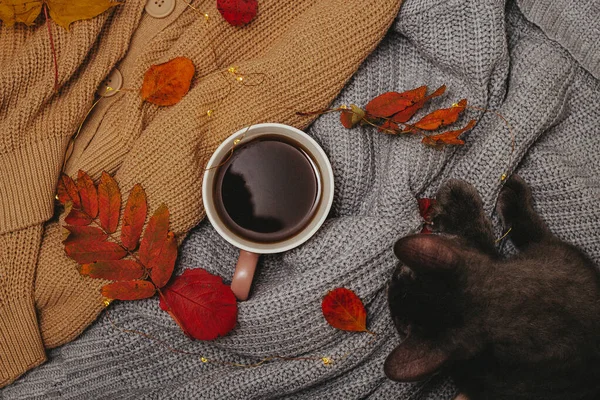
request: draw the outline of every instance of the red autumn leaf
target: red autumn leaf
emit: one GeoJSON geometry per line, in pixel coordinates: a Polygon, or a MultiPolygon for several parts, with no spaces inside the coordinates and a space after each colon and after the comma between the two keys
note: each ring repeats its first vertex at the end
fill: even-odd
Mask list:
{"type": "MultiPolygon", "coordinates": [[[[435,199],[425,198],[418,199],[419,210],[420,214],[426,222],[431,222],[431,213],[433,210],[433,206],[435,203],[435,199]]],[[[429,224],[424,224],[421,233],[428,234],[432,232],[430,228],[429,229],[429,224]]]]}
{"type": "Polygon", "coordinates": [[[195,71],[195,67],[193,63],[190,59],[183,57],[177,57],[165,63],[151,66],[145,74],[141,92],[142,99],[151,103],[161,106],[170,106],[176,104],[188,93],[195,71]]]}
{"type": "Polygon", "coordinates": [[[338,329],[349,331],[367,332],[366,321],[367,314],[363,304],[359,297],[351,290],[344,288],[336,288],[325,295],[322,302],[322,311],[325,318],[330,325],[338,329]]]}
{"type": "Polygon", "coordinates": [[[381,132],[389,134],[396,134],[400,132],[400,129],[398,125],[390,120],[386,120],[378,129],[379,132],[381,132]]]}
{"type": "Polygon", "coordinates": [[[353,128],[354,124],[352,122],[353,113],[351,111],[345,110],[340,113],[340,121],[345,128],[349,129],[353,128]]]}
{"type": "Polygon", "coordinates": [[[91,240],[87,241],[79,241],[67,243],[65,246],[65,250],[68,256],[70,257],[80,264],[92,263],[97,261],[116,260],[123,258],[127,254],[126,250],[117,244],[112,242],[91,240]]]}
{"type": "Polygon", "coordinates": [[[81,206],[83,211],[89,215],[92,219],[96,217],[98,213],[98,196],[96,187],[94,183],[87,173],[79,169],[78,175],[77,186],[78,187],[81,200],[81,206]]]}
{"type": "Polygon", "coordinates": [[[164,242],[163,242],[161,250],[158,256],[153,258],[149,261],[148,268],[151,269],[150,276],[156,287],[161,288],[167,284],[173,272],[177,255],[177,242],[173,233],[174,232],[169,232],[164,242]]]}
{"type": "Polygon", "coordinates": [[[166,205],[161,204],[150,219],[147,226],[139,248],[139,256],[140,260],[146,267],[150,267],[150,261],[156,257],[158,257],[162,249],[163,244],[166,240],[169,229],[169,211],[166,205]]]}
{"type": "Polygon", "coordinates": [[[70,232],[67,238],[62,242],[65,244],[74,242],[79,241],[105,241],[109,236],[100,229],[95,227],[85,226],[76,226],[68,225],[64,227],[70,232]]]}
{"type": "Polygon", "coordinates": [[[135,280],[131,281],[116,282],[102,286],[101,292],[102,296],[110,299],[121,300],[138,300],[153,297],[157,290],[151,282],[143,280],[135,280]]]}
{"type": "Polygon", "coordinates": [[[125,208],[123,218],[123,223],[121,233],[121,241],[125,248],[133,251],[137,246],[140,238],[147,213],[147,204],[146,195],[141,185],[137,184],[131,189],[125,208]]]}
{"type": "Polygon", "coordinates": [[[229,286],[223,284],[221,278],[211,274],[201,269],[185,270],[182,275],[175,278],[170,285],[163,289],[160,304],[161,309],[169,312],[185,334],[199,340],[212,340],[225,335],[235,327],[237,319],[237,304],[236,299],[229,286]]]}
{"type": "Polygon", "coordinates": [[[144,268],[141,264],[134,260],[114,260],[110,261],[103,261],[92,263],[84,264],[79,267],[80,274],[88,276],[92,278],[103,279],[115,281],[128,281],[142,278],[145,272],[144,268]]]}
{"type": "Polygon", "coordinates": [[[63,173],[60,177],[59,180],[57,192],[59,201],[64,205],[68,202],[72,202],[74,208],[80,208],[81,206],[80,198],[77,187],[75,183],[72,178],[67,175],[63,173]]]}
{"type": "Polygon", "coordinates": [[[476,120],[471,120],[464,128],[456,130],[449,131],[439,134],[435,135],[427,136],[422,139],[422,143],[432,146],[436,146],[444,144],[451,145],[462,145],[465,143],[464,140],[458,138],[461,134],[473,128],[476,124],[476,120]]]}
{"type": "Polygon", "coordinates": [[[86,213],[80,210],[73,208],[65,218],[65,222],[68,224],[78,226],[86,226],[91,223],[93,219],[86,213]]]}
{"type": "Polygon", "coordinates": [[[436,110],[425,116],[413,125],[416,127],[423,130],[435,130],[441,127],[455,123],[459,116],[465,109],[467,105],[467,100],[463,99],[458,103],[449,108],[436,110]]]}
{"type": "Polygon", "coordinates": [[[425,103],[433,98],[440,96],[445,93],[446,87],[447,86],[443,85],[431,94],[421,99],[414,104],[399,112],[393,115],[391,119],[395,122],[400,123],[405,123],[409,121],[413,117],[415,113],[423,107],[425,103]]]}
{"type": "Polygon", "coordinates": [[[121,194],[117,182],[107,173],[103,171],[98,188],[98,192],[99,212],[98,217],[100,221],[100,224],[107,233],[112,233],[116,231],[118,225],[121,205],[121,194]]]}
{"type": "Polygon", "coordinates": [[[340,120],[343,126],[348,129],[352,128],[357,124],[364,118],[366,114],[364,110],[353,104],[351,104],[350,109],[342,111],[340,115],[340,120]]]}
{"type": "Polygon", "coordinates": [[[423,86],[402,93],[394,92],[386,92],[376,97],[366,105],[365,109],[368,114],[375,117],[387,118],[413,105],[425,96],[427,90],[427,86],[423,86]]]}
{"type": "Polygon", "coordinates": [[[233,26],[241,26],[247,24],[256,16],[258,5],[257,0],[217,0],[217,8],[225,20],[233,26]]]}

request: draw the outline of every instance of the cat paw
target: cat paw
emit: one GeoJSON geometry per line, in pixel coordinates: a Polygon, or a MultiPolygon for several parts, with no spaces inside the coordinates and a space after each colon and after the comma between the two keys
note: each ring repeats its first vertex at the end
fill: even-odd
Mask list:
{"type": "Polygon", "coordinates": [[[513,174],[505,183],[499,195],[496,206],[496,211],[500,217],[503,223],[507,227],[512,226],[513,222],[532,210],[532,195],[529,187],[522,178],[515,174],[513,174]]]}
{"type": "Polygon", "coordinates": [[[453,234],[460,234],[468,230],[473,229],[473,224],[479,224],[483,215],[483,206],[482,201],[476,189],[469,183],[459,180],[452,179],[443,184],[436,194],[436,202],[432,209],[431,220],[435,231],[453,234]]]}

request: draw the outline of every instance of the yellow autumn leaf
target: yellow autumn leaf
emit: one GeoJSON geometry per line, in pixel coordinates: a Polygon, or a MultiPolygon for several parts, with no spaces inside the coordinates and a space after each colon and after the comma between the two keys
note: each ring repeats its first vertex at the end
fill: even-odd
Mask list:
{"type": "Polygon", "coordinates": [[[4,0],[0,0],[0,19],[9,26],[13,25],[20,22],[31,26],[41,11],[45,3],[50,13],[50,17],[59,25],[68,30],[71,23],[75,21],[89,19],[96,17],[110,8],[121,4],[107,0],[4,0]]]}

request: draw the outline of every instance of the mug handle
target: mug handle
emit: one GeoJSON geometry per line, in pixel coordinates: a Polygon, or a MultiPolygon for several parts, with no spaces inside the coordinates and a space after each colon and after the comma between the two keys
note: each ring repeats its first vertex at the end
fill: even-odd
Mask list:
{"type": "Polygon", "coordinates": [[[247,300],[258,260],[261,255],[243,250],[240,250],[240,253],[231,284],[231,289],[238,300],[243,301],[247,300]]]}

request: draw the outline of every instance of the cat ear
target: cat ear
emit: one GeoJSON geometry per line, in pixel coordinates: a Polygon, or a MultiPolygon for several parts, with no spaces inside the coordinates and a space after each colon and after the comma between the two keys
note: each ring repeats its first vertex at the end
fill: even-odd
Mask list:
{"type": "Polygon", "coordinates": [[[410,335],[389,354],[384,364],[384,372],[389,379],[396,381],[407,382],[418,381],[432,374],[442,367],[449,357],[448,353],[436,347],[433,342],[410,335]]]}
{"type": "Polygon", "coordinates": [[[460,257],[458,253],[457,246],[450,240],[441,236],[432,234],[417,234],[405,237],[397,241],[394,247],[394,252],[398,259],[410,268],[419,269],[451,269],[459,263],[460,257]]]}

